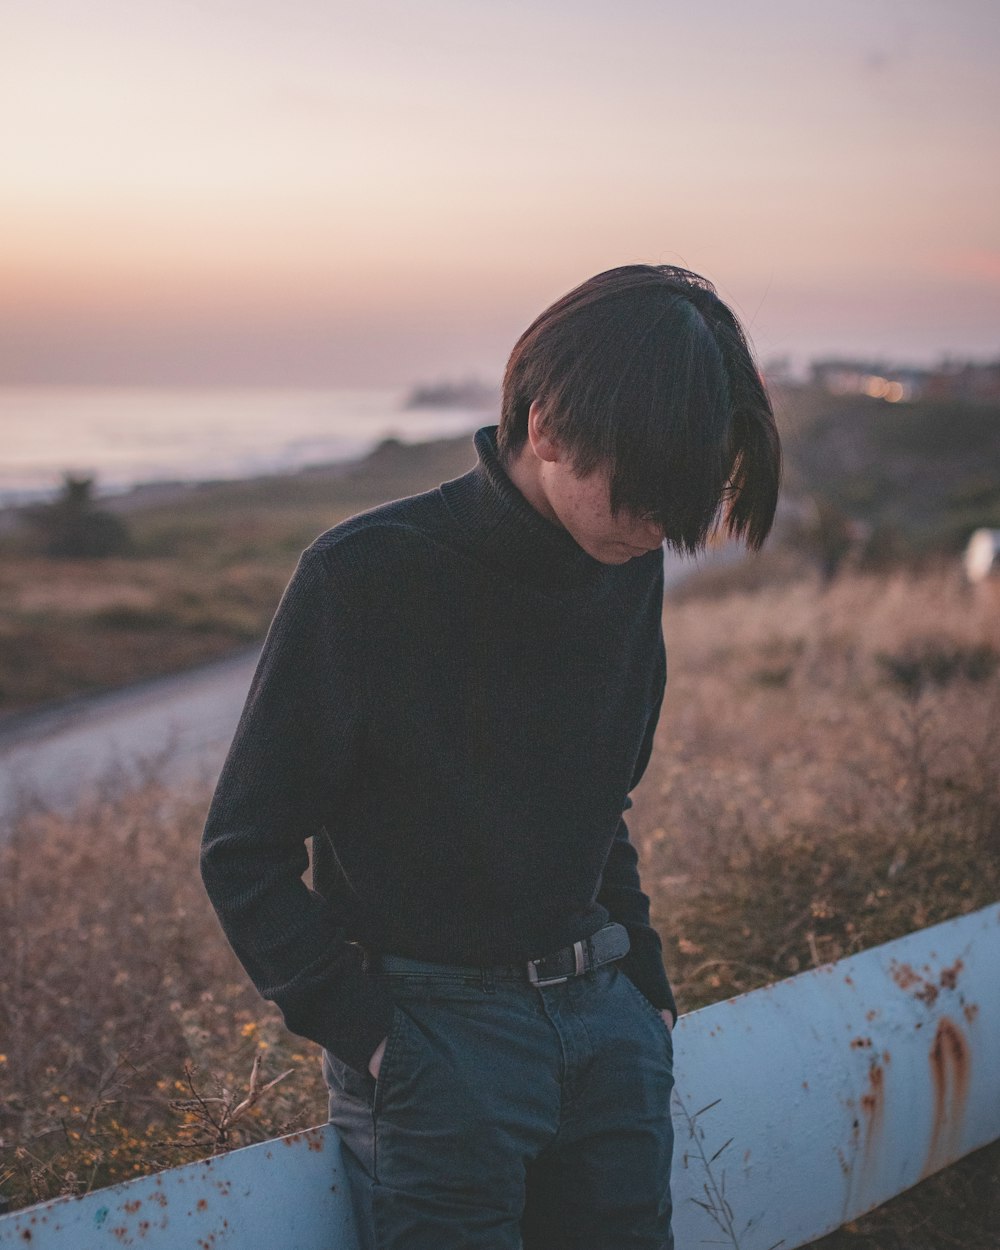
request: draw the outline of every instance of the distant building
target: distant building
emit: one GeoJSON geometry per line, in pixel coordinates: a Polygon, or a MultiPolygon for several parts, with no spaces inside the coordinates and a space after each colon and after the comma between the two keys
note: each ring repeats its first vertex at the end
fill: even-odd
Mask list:
{"type": "Polygon", "coordinates": [[[922,396],[932,399],[959,399],[974,402],[1000,402],[1000,359],[992,362],[980,363],[965,361],[952,361],[947,359],[936,369],[927,372],[922,396]]]}
{"type": "Polygon", "coordinates": [[[810,372],[813,384],[834,395],[864,395],[893,402],[921,399],[944,400],[960,400],[970,402],[1000,402],[1000,359],[990,362],[959,361],[946,358],[937,366],[930,368],[891,365],[883,362],[836,358],[813,361],[810,372]]]}
{"type": "Polygon", "coordinates": [[[862,394],[892,402],[915,398],[919,384],[913,369],[904,370],[894,369],[884,363],[846,359],[827,359],[813,362],[811,366],[811,378],[814,384],[834,395],[862,394]]]}

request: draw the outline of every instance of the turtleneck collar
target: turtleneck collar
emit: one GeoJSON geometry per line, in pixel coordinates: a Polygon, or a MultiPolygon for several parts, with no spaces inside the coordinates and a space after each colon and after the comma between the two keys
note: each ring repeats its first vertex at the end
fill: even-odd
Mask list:
{"type": "Polygon", "coordinates": [[[549,585],[578,586],[596,580],[609,568],[585,552],[564,528],[550,521],[535,509],[513,484],[501,464],[496,442],[497,426],[478,429],[474,440],[479,459],[478,465],[466,474],[443,484],[440,489],[449,511],[464,532],[469,542],[491,560],[514,571],[522,578],[549,585]]]}

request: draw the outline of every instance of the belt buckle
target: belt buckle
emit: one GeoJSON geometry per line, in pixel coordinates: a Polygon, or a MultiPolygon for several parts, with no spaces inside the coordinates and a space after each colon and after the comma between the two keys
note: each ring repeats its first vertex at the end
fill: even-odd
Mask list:
{"type": "Polygon", "coordinates": [[[549,978],[539,978],[537,964],[544,961],[547,957],[527,961],[528,980],[536,986],[545,986],[565,982],[572,976],[577,975],[585,971],[585,949],[583,940],[573,942],[573,948],[575,959],[575,970],[571,973],[549,978]]]}

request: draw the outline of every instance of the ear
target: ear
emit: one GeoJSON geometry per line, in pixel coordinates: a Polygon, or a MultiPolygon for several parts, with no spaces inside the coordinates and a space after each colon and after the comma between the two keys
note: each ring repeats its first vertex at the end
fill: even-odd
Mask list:
{"type": "Polygon", "coordinates": [[[529,408],[527,425],[528,441],[532,451],[539,460],[547,462],[557,462],[565,458],[562,446],[549,432],[545,409],[539,400],[532,400],[529,408]]]}

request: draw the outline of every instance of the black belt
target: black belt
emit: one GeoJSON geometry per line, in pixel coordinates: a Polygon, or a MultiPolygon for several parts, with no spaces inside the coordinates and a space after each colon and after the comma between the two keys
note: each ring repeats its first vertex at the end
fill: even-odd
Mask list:
{"type": "Polygon", "coordinates": [[[529,981],[537,985],[546,985],[561,982],[608,962],[623,957],[631,949],[628,933],[623,925],[612,922],[585,939],[540,958],[527,961],[527,974],[529,981]]]}
{"type": "MultiPolygon", "coordinates": [[[[587,938],[575,942],[544,956],[518,963],[499,966],[492,969],[496,974],[522,977],[538,986],[555,984],[622,957],[631,949],[627,929],[616,921],[606,925],[587,938]]],[[[453,973],[457,975],[475,975],[482,972],[482,967],[448,965],[384,953],[376,960],[382,971],[453,973]]]]}

